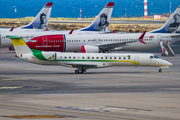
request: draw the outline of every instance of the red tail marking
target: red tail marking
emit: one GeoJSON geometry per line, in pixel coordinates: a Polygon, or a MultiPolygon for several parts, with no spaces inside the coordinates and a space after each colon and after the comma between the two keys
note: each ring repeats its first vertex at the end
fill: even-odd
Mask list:
{"type": "Polygon", "coordinates": [[[105,6],[108,7],[113,7],[114,6],[114,2],[110,2],[105,6]]]}
{"type": "Polygon", "coordinates": [[[53,2],[49,2],[44,6],[52,6],[53,4],[53,2]]]}
{"type": "Polygon", "coordinates": [[[113,30],[112,33],[115,33],[115,30],[113,30]]]}

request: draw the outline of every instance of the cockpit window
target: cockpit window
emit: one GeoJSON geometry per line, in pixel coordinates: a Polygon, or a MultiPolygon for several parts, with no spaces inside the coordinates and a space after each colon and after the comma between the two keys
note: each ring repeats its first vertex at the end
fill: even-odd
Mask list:
{"type": "Polygon", "coordinates": [[[152,56],[150,56],[150,59],[155,58],[152,56]]]}
{"type": "Polygon", "coordinates": [[[154,58],[158,59],[159,58],[155,55],[154,54],[154,58]]]}

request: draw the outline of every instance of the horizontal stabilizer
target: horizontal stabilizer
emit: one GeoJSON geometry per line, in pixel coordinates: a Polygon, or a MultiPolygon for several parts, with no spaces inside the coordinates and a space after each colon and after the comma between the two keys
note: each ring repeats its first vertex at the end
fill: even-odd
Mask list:
{"type": "Polygon", "coordinates": [[[20,39],[22,37],[17,36],[7,35],[5,36],[11,39],[12,38],[16,39],[20,39]]]}

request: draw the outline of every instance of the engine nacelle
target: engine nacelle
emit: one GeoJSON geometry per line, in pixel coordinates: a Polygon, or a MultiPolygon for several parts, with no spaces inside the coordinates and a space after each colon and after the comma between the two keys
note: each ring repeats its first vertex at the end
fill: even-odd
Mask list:
{"type": "Polygon", "coordinates": [[[90,45],[85,45],[81,47],[81,52],[84,53],[99,53],[99,47],[90,45]]]}

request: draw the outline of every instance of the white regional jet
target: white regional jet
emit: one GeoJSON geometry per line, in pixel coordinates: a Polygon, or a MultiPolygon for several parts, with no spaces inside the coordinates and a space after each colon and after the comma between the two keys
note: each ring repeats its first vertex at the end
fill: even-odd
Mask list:
{"type": "Polygon", "coordinates": [[[76,74],[86,72],[86,69],[96,68],[100,68],[114,66],[141,66],[156,67],[160,67],[159,72],[162,72],[161,68],[166,68],[172,65],[171,63],[165,60],[161,59],[156,56],[152,54],[139,54],[133,53],[135,54],[129,53],[121,53],[117,54],[103,53],[90,53],[92,54],[86,53],[68,53],[52,52],[48,52],[35,50],[35,51],[30,49],[27,45],[23,39],[15,36],[6,36],[11,38],[13,44],[16,52],[16,56],[26,61],[37,64],[44,65],[58,65],[68,67],[72,67],[77,68],[75,71],[76,74]]]}
{"type": "MultiPolygon", "coordinates": [[[[114,2],[109,2],[102,10],[89,26],[73,31],[73,34],[91,34],[107,31],[108,29],[109,24],[113,9],[114,5],[114,2]]],[[[0,34],[0,47],[12,47],[12,43],[10,39],[5,36],[8,35],[14,35],[23,37],[26,43],[27,42],[33,38],[37,36],[43,35],[56,34],[67,34],[71,31],[43,31],[35,32],[31,31],[29,32],[5,32],[0,34]]]]}
{"type": "Polygon", "coordinates": [[[48,2],[37,15],[33,20],[32,22],[27,25],[21,27],[15,28],[13,27],[11,30],[6,28],[0,28],[0,33],[5,32],[14,31],[12,32],[16,31],[20,32],[25,31],[32,31],[45,30],[47,27],[51,11],[53,3],[52,2],[48,2]]]}

